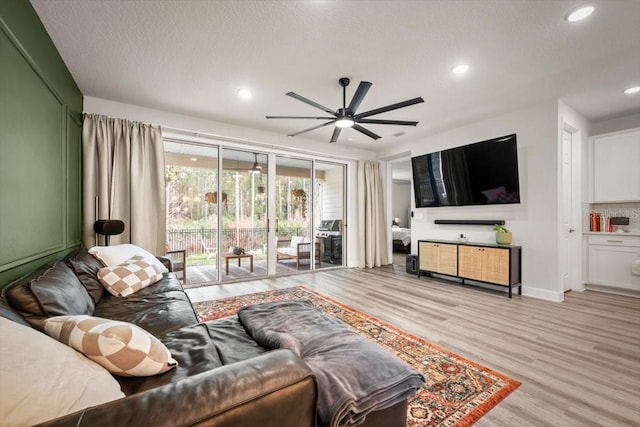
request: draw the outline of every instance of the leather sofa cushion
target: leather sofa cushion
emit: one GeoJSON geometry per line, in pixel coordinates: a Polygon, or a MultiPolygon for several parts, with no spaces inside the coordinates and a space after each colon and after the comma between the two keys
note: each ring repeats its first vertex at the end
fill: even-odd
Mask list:
{"type": "Polygon", "coordinates": [[[119,382],[124,393],[129,395],[180,381],[194,375],[219,367],[223,365],[213,341],[204,324],[196,324],[166,333],[157,337],[167,348],[178,364],[176,368],[162,374],[149,377],[136,378],[116,377],[119,382]]]}
{"type": "Polygon", "coordinates": [[[83,247],[74,255],[70,256],[67,260],[67,262],[74,271],[76,275],[87,291],[93,300],[95,304],[98,304],[102,298],[105,290],[103,285],[99,281],[97,277],[98,270],[104,266],[92,255],[89,254],[87,249],[83,247]]]}
{"type": "Polygon", "coordinates": [[[224,365],[237,362],[254,357],[268,351],[255,342],[248,334],[235,315],[229,317],[204,323],[216,347],[221,360],[224,365]]]}
{"type": "Polygon", "coordinates": [[[13,321],[17,323],[22,325],[32,327],[29,323],[25,321],[23,317],[9,306],[5,300],[0,300],[0,316],[13,321]]]}
{"type": "Polygon", "coordinates": [[[106,293],[96,307],[94,316],[133,323],[149,332],[154,336],[158,336],[185,326],[196,324],[198,320],[189,300],[174,273],[164,274],[162,280],[133,294],[126,297],[115,297],[106,293]]]}
{"type": "Polygon", "coordinates": [[[95,308],[94,302],[69,266],[63,262],[59,261],[51,265],[44,266],[32,273],[17,280],[9,285],[4,292],[4,296],[8,303],[34,327],[42,331],[44,327],[44,320],[53,316],[86,314],[93,315],[95,308]]]}

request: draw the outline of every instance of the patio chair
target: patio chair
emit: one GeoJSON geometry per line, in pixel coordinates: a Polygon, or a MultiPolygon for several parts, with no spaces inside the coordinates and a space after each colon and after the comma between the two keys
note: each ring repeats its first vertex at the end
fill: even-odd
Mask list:
{"type": "Polygon", "coordinates": [[[201,239],[201,242],[203,250],[207,255],[207,260],[208,260],[213,256],[215,255],[217,248],[215,247],[208,247],[204,239],[201,239]]]}
{"type": "Polygon", "coordinates": [[[312,246],[316,246],[313,251],[317,262],[320,263],[320,247],[317,241],[314,245],[308,237],[302,237],[294,236],[290,239],[278,239],[277,248],[277,263],[282,259],[292,259],[296,261],[296,268],[299,269],[301,260],[311,260],[312,246]]]}

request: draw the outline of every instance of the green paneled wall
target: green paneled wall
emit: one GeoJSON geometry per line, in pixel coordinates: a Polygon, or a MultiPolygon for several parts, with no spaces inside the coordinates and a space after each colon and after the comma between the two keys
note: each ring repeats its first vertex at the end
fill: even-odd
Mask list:
{"type": "Polygon", "coordinates": [[[0,287],[47,261],[60,258],[80,244],[81,238],[81,125],[82,95],[29,2],[25,0],[0,0],[0,287]]]}

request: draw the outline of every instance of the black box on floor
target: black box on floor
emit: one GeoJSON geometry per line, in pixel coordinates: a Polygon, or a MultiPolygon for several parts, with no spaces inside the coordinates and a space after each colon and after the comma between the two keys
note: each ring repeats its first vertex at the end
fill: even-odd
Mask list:
{"type": "Polygon", "coordinates": [[[414,274],[417,275],[418,271],[418,266],[417,264],[418,260],[418,256],[414,254],[411,254],[406,256],[406,272],[410,274],[414,274]]]}

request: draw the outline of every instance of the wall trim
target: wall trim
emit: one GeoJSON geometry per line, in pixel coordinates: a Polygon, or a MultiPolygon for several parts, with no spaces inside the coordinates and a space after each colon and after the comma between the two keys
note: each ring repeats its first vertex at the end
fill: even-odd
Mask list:
{"type": "Polygon", "coordinates": [[[555,302],[560,302],[564,301],[564,292],[553,291],[532,287],[526,286],[522,286],[522,295],[525,296],[555,302]]]}

